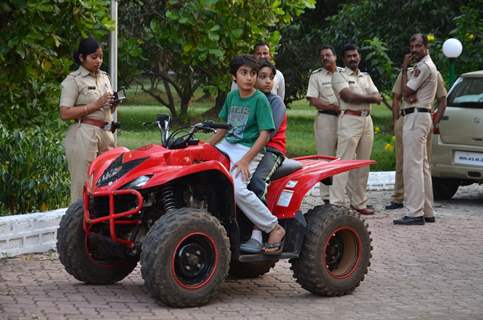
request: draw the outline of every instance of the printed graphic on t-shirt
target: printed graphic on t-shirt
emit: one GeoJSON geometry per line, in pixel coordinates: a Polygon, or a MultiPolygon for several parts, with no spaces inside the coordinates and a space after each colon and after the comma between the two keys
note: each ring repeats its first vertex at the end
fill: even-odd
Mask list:
{"type": "Polygon", "coordinates": [[[232,106],[228,115],[228,123],[232,125],[232,129],[230,130],[230,134],[237,139],[243,139],[243,134],[245,130],[246,125],[248,121],[249,111],[249,107],[245,106],[232,106]]]}

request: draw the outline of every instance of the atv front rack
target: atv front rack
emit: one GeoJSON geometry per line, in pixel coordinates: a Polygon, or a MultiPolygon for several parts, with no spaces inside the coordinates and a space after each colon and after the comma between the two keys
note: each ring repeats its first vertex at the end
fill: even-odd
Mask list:
{"type": "Polygon", "coordinates": [[[85,189],[83,195],[84,221],[84,231],[88,234],[93,225],[104,223],[108,223],[109,233],[112,241],[130,247],[134,245],[133,241],[119,238],[116,231],[116,226],[121,225],[135,225],[141,223],[141,219],[134,217],[139,215],[143,206],[143,197],[139,191],[132,189],[119,190],[103,192],[96,192],[90,195],[85,189]],[[119,203],[124,203],[119,199],[128,199],[125,204],[120,206],[119,203]],[[116,210],[121,211],[116,213],[116,210]]]}

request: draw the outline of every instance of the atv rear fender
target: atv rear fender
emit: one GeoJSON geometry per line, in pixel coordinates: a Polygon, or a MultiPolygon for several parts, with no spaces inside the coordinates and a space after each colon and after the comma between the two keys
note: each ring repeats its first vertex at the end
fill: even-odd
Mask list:
{"type": "Polygon", "coordinates": [[[287,176],[285,176],[272,182],[267,193],[267,203],[269,208],[276,217],[283,219],[287,219],[294,218],[300,207],[305,196],[316,184],[335,175],[355,169],[366,167],[376,162],[372,160],[342,160],[331,157],[317,156],[307,156],[303,157],[293,158],[301,163],[303,167],[287,176]]]}

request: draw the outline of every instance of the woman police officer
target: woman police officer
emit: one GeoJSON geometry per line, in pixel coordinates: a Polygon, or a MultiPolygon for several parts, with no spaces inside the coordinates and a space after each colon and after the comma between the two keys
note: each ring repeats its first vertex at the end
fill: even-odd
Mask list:
{"type": "Polygon", "coordinates": [[[61,83],[60,116],[61,120],[75,120],[76,122],[69,127],[64,142],[64,146],[71,179],[71,204],[82,197],[83,185],[88,177],[88,169],[93,160],[101,153],[116,147],[113,134],[108,128],[112,120],[112,112],[115,106],[111,84],[107,74],[100,70],[103,59],[103,50],[93,37],[88,37],[80,42],[78,51],[74,55],[74,60],[80,66],[77,70],[69,74],[61,83]]]}

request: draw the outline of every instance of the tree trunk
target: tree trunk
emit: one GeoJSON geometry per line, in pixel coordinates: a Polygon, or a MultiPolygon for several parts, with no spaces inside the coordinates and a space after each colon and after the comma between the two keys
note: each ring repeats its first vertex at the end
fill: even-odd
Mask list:
{"type": "Polygon", "coordinates": [[[187,117],[188,112],[187,111],[190,104],[191,98],[193,94],[193,93],[189,92],[191,93],[184,93],[182,97],[179,98],[181,98],[180,107],[180,117],[184,119],[188,118],[187,117]]]}
{"type": "Polygon", "coordinates": [[[163,83],[165,88],[166,95],[167,93],[168,101],[169,105],[174,107],[175,105],[173,96],[169,82],[165,79],[163,79],[163,83]]]}
{"type": "Polygon", "coordinates": [[[218,91],[218,93],[215,100],[215,105],[210,109],[203,114],[206,116],[211,116],[209,117],[216,116],[217,116],[221,109],[227,96],[227,92],[223,91],[218,91]]]}
{"type": "Polygon", "coordinates": [[[390,110],[392,111],[392,106],[389,104],[384,95],[381,94],[383,99],[382,98],[382,103],[390,110]]]}

